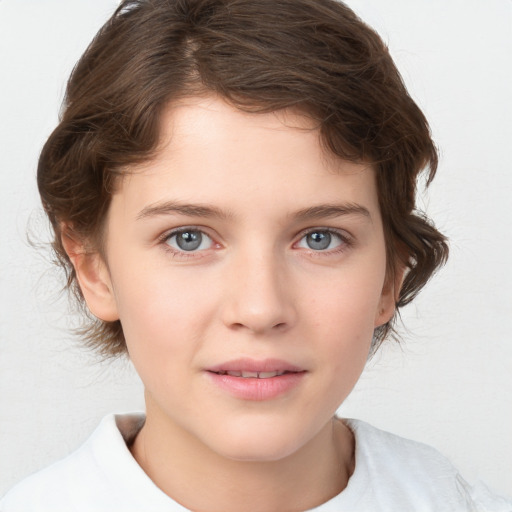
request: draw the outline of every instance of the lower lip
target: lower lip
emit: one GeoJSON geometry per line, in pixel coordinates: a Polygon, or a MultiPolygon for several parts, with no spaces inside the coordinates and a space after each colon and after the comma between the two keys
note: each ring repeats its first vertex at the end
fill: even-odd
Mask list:
{"type": "Polygon", "coordinates": [[[219,374],[211,372],[206,372],[210,379],[221,389],[228,392],[233,396],[245,400],[259,401],[270,400],[281,396],[291,391],[298,386],[304,377],[306,372],[287,373],[279,376],[262,379],[256,378],[245,378],[219,374]]]}

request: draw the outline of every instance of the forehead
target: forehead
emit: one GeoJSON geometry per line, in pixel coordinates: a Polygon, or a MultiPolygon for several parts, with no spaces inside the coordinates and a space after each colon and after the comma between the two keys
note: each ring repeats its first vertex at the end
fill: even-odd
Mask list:
{"type": "Polygon", "coordinates": [[[244,113],[215,96],[183,99],[166,107],[160,119],[160,143],[155,157],[145,164],[129,171],[114,196],[114,202],[121,196],[133,204],[143,205],[172,198],[188,202],[215,203],[223,202],[226,208],[248,209],[252,205],[268,210],[279,205],[286,209],[307,208],[316,202],[331,203],[342,201],[365,203],[365,207],[374,209],[377,203],[374,169],[368,164],[348,162],[329,154],[322,146],[319,129],[311,119],[297,111],[285,110],[268,113],[244,113]]]}

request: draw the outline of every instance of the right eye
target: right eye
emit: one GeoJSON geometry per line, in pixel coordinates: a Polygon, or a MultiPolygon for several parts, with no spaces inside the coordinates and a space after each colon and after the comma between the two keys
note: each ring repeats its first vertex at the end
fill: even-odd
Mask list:
{"type": "Polygon", "coordinates": [[[179,252],[193,252],[210,249],[213,245],[213,240],[205,233],[200,230],[191,228],[177,230],[172,232],[166,237],[165,242],[172,250],[179,252]]]}
{"type": "Polygon", "coordinates": [[[339,251],[348,245],[349,242],[346,236],[344,236],[340,233],[332,229],[322,228],[315,229],[308,232],[300,239],[296,246],[299,248],[311,250],[317,252],[334,252],[339,251]]]}

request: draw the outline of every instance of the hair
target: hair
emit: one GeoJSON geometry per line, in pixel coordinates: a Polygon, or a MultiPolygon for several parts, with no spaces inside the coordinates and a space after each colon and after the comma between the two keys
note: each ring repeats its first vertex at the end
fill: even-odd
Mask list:
{"type": "MultiPolygon", "coordinates": [[[[60,121],[43,148],[38,165],[38,185],[43,205],[54,231],[53,250],[67,274],[67,284],[86,311],[74,269],[63,246],[62,235],[85,242],[93,251],[100,251],[102,230],[116,181],[132,166],[150,160],[158,148],[160,115],[165,107],[176,99],[207,93],[217,94],[240,110],[253,113],[295,109],[312,118],[319,128],[322,143],[330,153],[350,161],[371,163],[375,169],[386,242],[388,278],[400,269],[407,268],[396,306],[400,308],[410,302],[447,258],[448,250],[445,238],[415,206],[418,175],[425,169],[427,186],[435,175],[439,158],[426,119],[408,93],[382,39],[344,4],[335,0],[124,0],[96,35],[69,78],[60,121]]],[[[82,334],[88,344],[108,356],[127,352],[121,322],[104,322],[88,315],[82,334]]],[[[393,320],[375,331],[374,348],[380,343],[392,329],[393,320]]]]}

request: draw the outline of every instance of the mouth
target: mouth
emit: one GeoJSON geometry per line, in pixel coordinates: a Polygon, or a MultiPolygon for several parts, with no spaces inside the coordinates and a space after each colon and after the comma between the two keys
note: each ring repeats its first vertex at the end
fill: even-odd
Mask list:
{"type": "Polygon", "coordinates": [[[298,373],[300,372],[282,371],[253,372],[251,371],[223,371],[219,371],[211,372],[220,375],[228,375],[233,377],[250,378],[265,379],[277,377],[288,374],[293,373],[298,373]]]}
{"type": "Polygon", "coordinates": [[[301,368],[281,360],[270,359],[259,361],[248,359],[239,359],[220,364],[206,369],[206,374],[210,377],[210,381],[220,390],[238,399],[260,401],[273,399],[290,393],[302,383],[307,371],[301,368]]]}
{"type": "Polygon", "coordinates": [[[207,368],[206,371],[220,375],[228,375],[232,377],[265,379],[277,377],[293,373],[300,373],[306,370],[286,361],[278,359],[273,359],[257,360],[246,358],[239,358],[241,359],[232,360],[207,368]]]}

